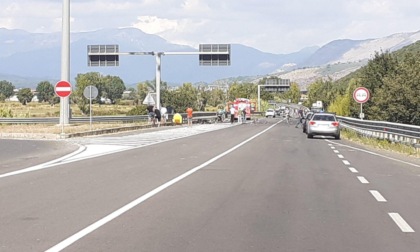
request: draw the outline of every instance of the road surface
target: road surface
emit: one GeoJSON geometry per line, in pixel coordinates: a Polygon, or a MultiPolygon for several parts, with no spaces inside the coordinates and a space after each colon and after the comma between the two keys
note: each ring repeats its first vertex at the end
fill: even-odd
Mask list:
{"type": "Polygon", "coordinates": [[[418,251],[420,247],[420,166],[418,162],[405,160],[362,149],[346,141],[320,138],[308,139],[301,131],[276,119],[269,119],[267,123],[239,125],[222,124],[216,125],[197,125],[154,132],[79,139],[57,142],[70,147],[60,157],[51,156],[51,162],[24,167],[19,161],[15,168],[12,162],[0,176],[0,251],[307,251],[418,251]]]}

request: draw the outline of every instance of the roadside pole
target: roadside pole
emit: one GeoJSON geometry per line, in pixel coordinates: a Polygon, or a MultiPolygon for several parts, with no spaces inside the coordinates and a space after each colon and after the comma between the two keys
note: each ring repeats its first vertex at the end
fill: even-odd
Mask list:
{"type": "MultiPolygon", "coordinates": [[[[61,80],[69,82],[70,76],[70,0],[63,0],[62,15],[62,39],[61,62],[61,80]]],[[[62,129],[62,136],[64,133],[64,125],[69,123],[69,97],[60,97],[60,122],[62,129]]]]}

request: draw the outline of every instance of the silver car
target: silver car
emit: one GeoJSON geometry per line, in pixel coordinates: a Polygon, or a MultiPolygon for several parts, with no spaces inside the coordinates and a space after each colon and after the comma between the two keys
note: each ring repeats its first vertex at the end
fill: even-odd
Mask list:
{"type": "Polygon", "coordinates": [[[307,123],[306,126],[307,126],[306,131],[308,139],[309,138],[313,138],[313,136],[317,135],[328,136],[332,136],[336,138],[334,139],[340,139],[340,124],[337,120],[335,114],[329,113],[314,113],[314,114],[311,118],[307,123]]]}

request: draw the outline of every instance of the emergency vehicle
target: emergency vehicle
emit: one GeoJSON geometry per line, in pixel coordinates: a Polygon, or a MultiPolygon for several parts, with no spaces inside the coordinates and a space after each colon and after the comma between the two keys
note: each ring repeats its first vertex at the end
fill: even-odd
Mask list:
{"type": "Polygon", "coordinates": [[[232,104],[233,105],[235,109],[235,114],[234,119],[237,120],[238,118],[238,113],[241,114],[245,109],[245,116],[246,120],[250,120],[251,118],[251,114],[255,109],[255,102],[253,102],[249,99],[245,98],[237,98],[232,102],[228,102],[228,106],[227,110],[228,112],[230,108],[232,104]]]}

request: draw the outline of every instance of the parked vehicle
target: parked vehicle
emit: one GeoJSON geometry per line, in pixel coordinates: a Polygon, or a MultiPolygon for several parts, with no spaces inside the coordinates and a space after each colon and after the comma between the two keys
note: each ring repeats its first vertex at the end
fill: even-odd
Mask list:
{"type": "Polygon", "coordinates": [[[318,135],[327,136],[332,136],[336,138],[334,139],[340,139],[340,124],[336,118],[335,114],[331,113],[314,113],[312,117],[308,122],[306,132],[307,130],[307,137],[310,138],[314,138],[312,137],[318,135]]]}
{"type": "Polygon", "coordinates": [[[234,117],[235,120],[238,120],[238,116],[242,116],[243,111],[245,111],[245,118],[246,120],[250,120],[251,118],[251,114],[254,110],[255,112],[255,102],[251,101],[250,99],[244,98],[237,98],[232,102],[228,102],[227,104],[227,108],[230,108],[232,104],[233,105],[236,111],[234,117]]]}
{"type": "Polygon", "coordinates": [[[267,111],[265,113],[265,117],[269,118],[267,117],[273,117],[273,119],[276,115],[276,113],[274,109],[267,109],[267,111]]]}

